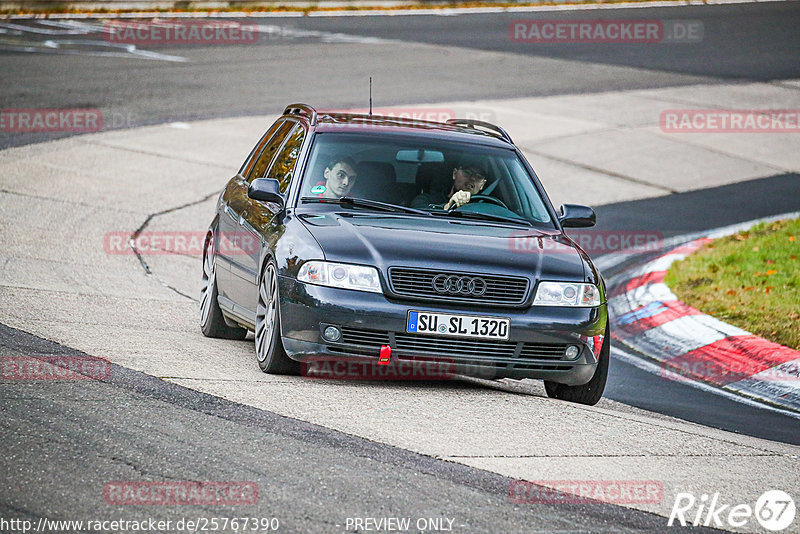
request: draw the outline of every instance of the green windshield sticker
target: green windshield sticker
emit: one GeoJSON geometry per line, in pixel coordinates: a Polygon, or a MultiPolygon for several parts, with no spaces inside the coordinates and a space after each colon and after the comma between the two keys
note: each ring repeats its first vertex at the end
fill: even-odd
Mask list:
{"type": "Polygon", "coordinates": [[[320,194],[325,192],[326,190],[326,186],[322,185],[316,185],[311,189],[311,193],[314,194],[320,194]]]}

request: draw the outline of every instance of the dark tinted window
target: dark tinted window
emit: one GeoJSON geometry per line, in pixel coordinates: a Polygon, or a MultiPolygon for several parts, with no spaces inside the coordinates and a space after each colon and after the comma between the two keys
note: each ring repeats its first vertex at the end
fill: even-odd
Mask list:
{"type": "Polygon", "coordinates": [[[305,134],[304,129],[298,125],[292,130],[271,167],[266,177],[277,179],[280,183],[280,188],[281,193],[285,193],[289,186],[305,134]]]}
{"type": "Polygon", "coordinates": [[[261,152],[266,144],[284,123],[284,121],[276,121],[253,148],[245,161],[239,171],[239,174],[244,177],[248,176],[249,173],[255,163],[257,157],[261,152]]]}
{"type": "Polygon", "coordinates": [[[253,179],[264,177],[267,169],[275,154],[278,150],[289,132],[295,124],[294,122],[283,122],[280,126],[276,133],[269,140],[265,145],[258,157],[255,163],[245,178],[249,184],[253,179]]]}

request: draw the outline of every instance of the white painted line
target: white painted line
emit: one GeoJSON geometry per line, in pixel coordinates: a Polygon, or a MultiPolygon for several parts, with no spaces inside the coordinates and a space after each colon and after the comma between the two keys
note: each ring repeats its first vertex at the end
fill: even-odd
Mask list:
{"type": "Polygon", "coordinates": [[[257,32],[280,38],[317,38],[326,43],[345,43],[368,44],[376,44],[399,43],[402,41],[341,33],[301,29],[275,25],[262,25],[256,25],[257,32]]]}
{"type": "Polygon", "coordinates": [[[663,256],[652,262],[647,265],[647,272],[653,272],[664,271],[668,270],[671,265],[676,261],[684,259],[688,254],[675,254],[671,253],[663,256]]]}
{"type": "Polygon", "coordinates": [[[638,305],[631,303],[628,299],[628,295],[624,294],[610,299],[608,299],[608,312],[613,316],[621,316],[630,312],[639,307],[638,305]]]}
{"type": "Polygon", "coordinates": [[[184,62],[188,61],[185,57],[174,56],[138,49],[134,44],[115,43],[99,40],[48,40],[43,43],[43,46],[51,50],[44,50],[33,48],[29,51],[36,52],[52,51],[56,50],[60,53],[73,55],[104,56],[135,58],[175,62],[184,62]],[[67,48],[61,48],[62,45],[69,46],[90,46],[105,47],[119,50],[106,52],[102,51],[67,48]]]}
{"type": "Polygon", "coordinates": [[[796,377],[792,379],[779,380],[772,376],[762,376],[759,380],[754,377],[749,378],[729,384],[723,387],[729,390],[752,397],[761,398],[772,401],[773,403],[777,402],[785,406],[789,406],[800,412],[800,378],[796,377]]]}
{"type": "Polygon", "coordinates": [[[31,33],[39,35],[85,35],[89,33],[88,31],[79,29],[63,29],[57,30],[44,28],[33,26],[10,23],[0,23],[0,28],[4,28],[19,31],[25,33],[31,33]]]}
{"type": "MultiPolygon", "coordinates": [[[[635,268],[625,271],[625,278],[629,280],[641,277],[653,272],[666,271],[673,262],[684,258],[687,254],[667,254],[669,255],[663,256],[635,268]]],[[[598,263],[602,264],[604,268],[609,268],[610,262],[604,263],[598,261],[594,263],[599,269],[598,263]]],[[[606,255],[601,258],[606,258],[613,255],[606,255]]]]}
{"type": "Polygon", "coordinates": [[[794,360],[788,361],[751,376],[752,379],[760,379],[779,382],[791,383],[796,390],[800,393],[800,358],[794,360]]]}
{"type": "Polygon", "coordinates": [[[664,361],[675,358],[735,334],[729,334],[717,327],[726,325],[720,322],[709,322],[703,318],[714,319],[709,316],[696,315],[694,316],[685,316],[646,330],[624,339],[625,343],[637,349],[647,353],[650,357],[664,361]]]}
{"type": "Polygon", "coordinates": [[[49,20],[40,20],[36,21],[41,25],[71,29],[83,30],[87,33],[113,33],[110,29],[103,24],[99,24],[95,23],[91,24],[87,23],[69,20],[65,21],[49,20]]]}
{"type": "MultiPolygon", "coordinates": [[[[793,418],[800,420],[800,413],[785,409],[779,408],[770,404],[766,404],[760,400],[752,399],[743,395],[747,393],[735,393],[701,382],[690,380],[684,378],[681,383],[690,387],[722,396],[730,400],[753,407],[778,413],[793,418]]],[[[664,371],[661,365],[648,359],[643,358],[632,354],[612,344],[611,352],[614,357],[647,372],[663,376],[664,371]]],[[[774,402],[774,400],[768,399],[763,399],[770,402],[774,402]]]]}
{"type": "Polygon", "coordinates": [[[620,305],[632,307],[628,311],[642,306],[646,306],[654,302],[673,301],[678,300],[676,295],[674,295],[666,284],[662,283],[655,283],[640,286],[622,295],[616,296],[608,301],[617,309],[620,305]]]}

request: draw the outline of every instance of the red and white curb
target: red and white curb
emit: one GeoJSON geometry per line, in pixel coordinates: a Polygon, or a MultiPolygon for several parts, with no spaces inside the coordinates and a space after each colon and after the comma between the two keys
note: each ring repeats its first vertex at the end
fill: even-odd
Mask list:
{"type": "Polygon", "coordinates": [[[800,352],[769,341],[707,315],[679,300],[663,281],[669,267],[673,262],[684,258],[714,238],[731,232],[728,228],[682,244],[638,268],[626,272],[611,280],[608,291],[609,312],[612,324],[612,338],[657,362],[660,374],[666,379],[684,381],[696,381],[736,394],[800,413],[800,352]]]}

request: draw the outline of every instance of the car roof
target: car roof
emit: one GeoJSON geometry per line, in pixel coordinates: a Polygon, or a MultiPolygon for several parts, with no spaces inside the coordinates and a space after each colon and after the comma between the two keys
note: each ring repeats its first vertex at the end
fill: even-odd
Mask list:
{"type": "Polygon", "coordinates": [[[445,123],[402,117],[369,114],[334,112],[319,112],[310,106],[303,104],[292,104],[285,109],[284,115],[307,120],[310,126],[318,132],[359,133],[368,128],[371,134],[430,136],[438,139],[492,146],[510,149],[516,148],[510,137],[502,128],[486,122],[467,119],[454,119],[445,123]]]}

